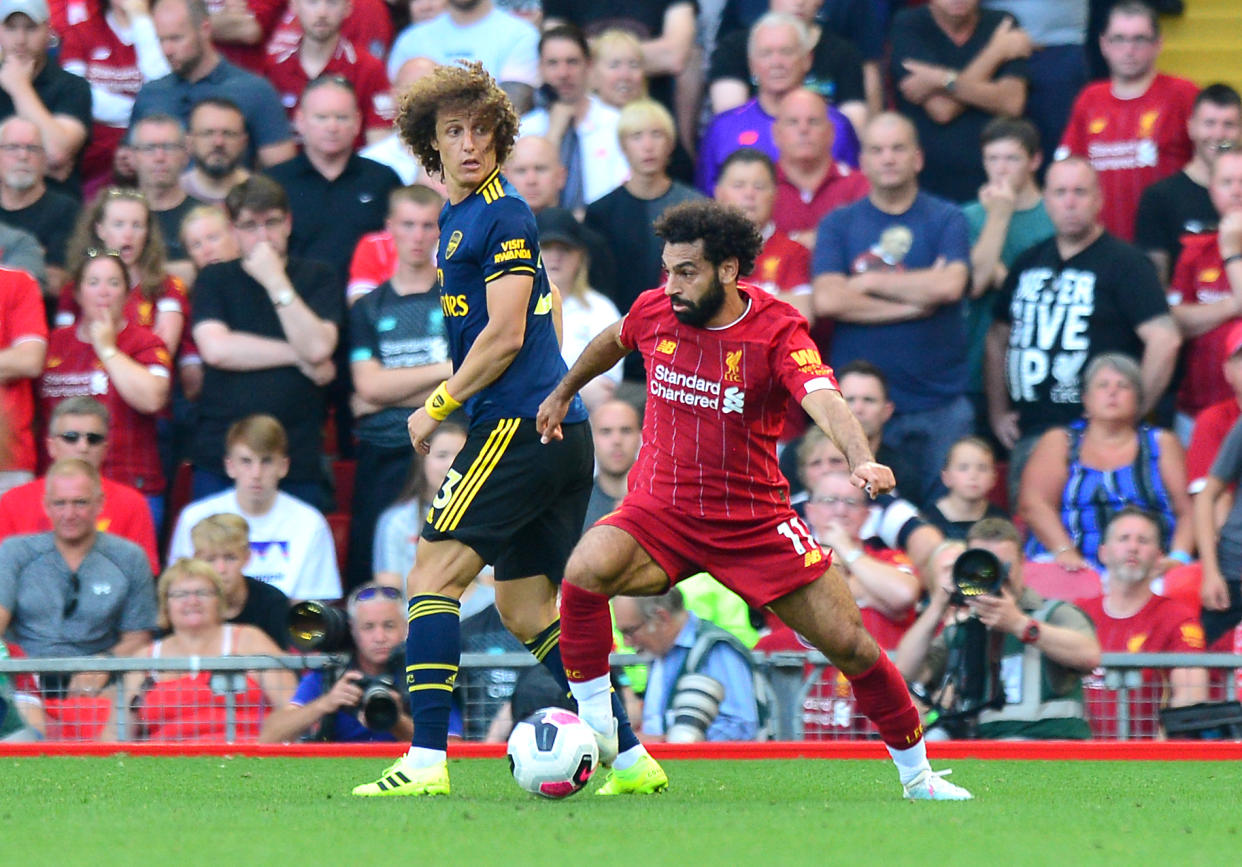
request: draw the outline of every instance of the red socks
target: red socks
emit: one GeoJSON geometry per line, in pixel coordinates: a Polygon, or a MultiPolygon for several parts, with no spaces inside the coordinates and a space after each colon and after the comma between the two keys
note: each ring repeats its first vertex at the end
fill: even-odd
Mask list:
{"type": "Polygon", "coordinates": [[[859,710],[876,726],[884,742],[895,749],[907,749],[919,741],[923,733],[920,717],[911,699],[904,680],[888,656],[882,650],[876,664],[860,675],[849,677],[859,710]]]}
{"type": "Polygon", "coordinates": [[[612,623],[607,596],[589,591],[567,582],[562,584],[560,605],[561,623],[560,650],[569,682],[586,681],[609,675],[609,654],[613,646],[612,623]]]}

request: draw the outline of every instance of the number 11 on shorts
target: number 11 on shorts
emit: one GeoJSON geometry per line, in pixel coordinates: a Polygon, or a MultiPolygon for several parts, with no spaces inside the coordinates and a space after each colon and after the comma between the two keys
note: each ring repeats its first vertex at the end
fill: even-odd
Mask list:
{"type": "Polygon", "coordinates": [[[817,545],[805,523],[799,518],[795,517],[781,523],[777,528],[777,532],[790,541],[796,554],[803,555],[809,550],[816,549],[817,545]]]}

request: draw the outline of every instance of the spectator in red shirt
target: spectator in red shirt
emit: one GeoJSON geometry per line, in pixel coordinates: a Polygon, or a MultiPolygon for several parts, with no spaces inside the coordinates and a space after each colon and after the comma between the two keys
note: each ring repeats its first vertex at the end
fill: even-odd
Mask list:
{"type": "MultiPolygon", "coordinates": [[[[1160,529],[1151,515],[1140,509],[1129,507],[1120,511],[1108,525],[1099,555],[1109,577],[1106,594],[1077,603],[1093,621],[1103,653],[1188,653],[1205,651],[1204,632],[1195,613],[1174,600],[1153,594],[1151,584],[1161,560],[1160,529]]],[[[1205,668],[1143,669],[1142,685],[1130,690],[1129,737],[1154,738],[1158,733],[1158,709],[1162,706],[1184,706],[1206,699],[1207,675],[1205,668]]],[[[1097,737],[1118,737],[1118,698],[1114,691],[1105,687],[1101,668],[1085,679],[1087,706],[1093,733],[1097,737]]]]}
{"type": "Polygon", "coordinates": [[[809,251],[776,227],[772,220],[776,186],[775,168],[769,156],[754,148],[742,148],[729,155],[722,164],[714,192],[715,200],[739,208],[760,231],[764,239],[764,245],[750,274],[738,278],[752,283],[794,306],[808,318],[812,318],[809,251]]]}
{"type": "Polygon", "coordinates": [[[922,586],[908,558],[901,551],[887,548],[877,539],[862,539],[860,534],[870,515],[870,504],[866,495],[852,484],[847,473],[830,471],[813,486],[806,508],[807,520],[817,540],[832,549],[834,564],[842,570],[862,614],[864,624],[883,649],[893,649],[916,618],[914,607],[921,594],[922,586]]]}
{"type": "MultiPolygon", "coordinates": [[[[91,397],[70,397],[57,405],[49,420],[45,447],[52,462],[67,458],[81,459],[99,470],[105,462],[109,443],[110,415],[106,406],[91,397]]],[[[104,500],[96,528],[127,539],[143,548],[153,570],[159,566],[154,525],[143,494],[128,485],[104,477],[101,481],[104,500]]],[[[40,478],[13,489],[0,498],[0,540],[16,535],[46,532],[52,527],[44,507],[45,478],[40,478]]]]}
{"type": "Polygon", "coordinates": [[[807,89],[797,89],[786,95],[779,105],[773,127],[773,140],[778,150],[776,199],[773,214],[776,227],[809,249],[814,248],[818,225],[823,216],[835,208],[859,200],[867,194],[871,186],[862,173],[834,160],[831,155],[835,130],[827,115],[827,104],[821,96],[807,89]]]}
{"type": "Polygon", "coordinates": [[[1182,168],[1194,154],[1186,127],[1199,89],[1190,81],[1156,72],[1156,62],[1163,45],[1157,16],[1150,6],[1135,0],[1123,0],[1112,7],[1099,43],[1110,73],[1109,80],[1092,83],[1082,90],[1075,102],[1055,159],[1072,154],[1086,157],[1098,173],[1104,201],[1102,220],[1108,231],[1128,242],[1134,238],[1135,216],[1142,189],[1182,168]]]}
{"type": "Polygon", "coordinates": [[[72,26],[63,34],[59,62],[65,70],[86,80],[91,88],[92,123],[89,141],[83,155],[81,173],[87,185],[106,177],[112,169],[114,156],[129,126],[135,97],[143,84],[169,74],[171,69],[161,49],[147,0],[102,0],[98,11],[72,26]]]}
{"type": "MultiPolygon", "coordinates": [[[[165,267],[165,245],[145,194],[135,189],[108,187],[99,194],[91,206],[82,212],[67,247],[69,267],[79,273],[92,250],[115,252],[123,264],[131,282],[123,304],[124,320],[154,332],[172,356],[177,353],[189,316],[189,304],[184,285],[180,280],[167,274],[165,267]]],[[[78,320],[81,312],[75,284],[70,282],[61,290],[55,321],[57,327],[73,326],[78,320]]]]}
{"type": "Polygon", "coordinates": [[[303,33],[291,47],[268,57],[266,75],[274,86],[291,120],[295,118],[302,95],[310,81],[325,75],[339,75],[350,83],[355,93],[362,116],[362,125],[355,142],[355,150],[389,135],[395,112],[395,103],[390,93],[388,77],[380,61],[342,36],[342,25],[351,8],[350,0],[291,0],[290,8],[297,16],[303,33]]]}
{"type": "MultiPolygon", "coordinates": [[[[1203,489],[1211,466],[1226,436],[1242,414],[1242,322],[1233,324],[1226,341],[1226,346],[1229,352],[1222,366],[1224,377],[1232,392],[1231,396],[1204,409],[1196,419],[1189,447],[1186,454],[1186,475],[1188,482],[1188,489],[1194,500],[1203,489]]],[[[1210,525],[1219,527],[1220,519],[1210,525]]]]}
{"type": "Polygon", "coordinates": [[[91,249],[83,259],[73,277],[80,313],[74,325],[58,328],[50,335],[46,365],[38,386],[45,416],[65,397],[96,396],[110,411],[111,423],[108,435],[113,445],[103,464],[103,473],[112,479],[136,487],[148,498],[154,525],[162,523],[164,479],[157,448],[156,416],[168,403],[171,361],[163,342],[150,330],[127,320],[124,314],[130,284],[127,267],[118,252],[91,249]]]}
{"type": "Polygon", "coordinates": [[[41,292],[35,280],[23,271],[0,268],[0,414],[6,422],[0,441],[0,493],[31,480],[35,469],[36,459],[33,430],[34,404],[31,383],[42,371],[47,349],[47,330],[41,292]]]}
{"type": "Polygon", "coordinates": [[[1229,341],[1233,326],[1242,321],[1242,152],[1229,151],[1219,154],[1210,170],[1209,189],[1212,205],[1221,216],[1218,230],[1213,233],[1183,237],[1183,252],[1177,262],[1169,288],[1171,312],[1187,342],[1184,358],[1185,368],[1176,401],[1178,413],[1177,428],[1185,441],[1197,415],[1209,406],[1231,398],[1231,388],[1222,372],[1234,350],[1229,341]]]}

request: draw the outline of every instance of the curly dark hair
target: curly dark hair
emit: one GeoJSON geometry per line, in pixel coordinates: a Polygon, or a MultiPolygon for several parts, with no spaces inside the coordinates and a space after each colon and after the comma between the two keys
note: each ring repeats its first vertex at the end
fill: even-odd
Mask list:
{"type": "Polygon", "coordinates": [[[705,259],[716,268],[728,258],[737,258],[739,265],[739,274],[749,274],[753,270],[755,261],[763,246],[761,233],[737,207],[724,205],[710,198],[680,203],[666,210],[654,225],[654,233],[665,242],[673,244],[703,242],[705,259]]]}
{"type": "Polygon", "coordinates": [[[443,168],[439,152],[435,147],[437,113],[447,110],[464,110],[493,131],[493,145],[498,165],[504,164],[517,137],[519,121],[510,99],[480,62],[462,62],[456,66],[443,65],[416,81],[401,98],[396,124],[402,139],[430,174],[443,174],[443,168]]]}

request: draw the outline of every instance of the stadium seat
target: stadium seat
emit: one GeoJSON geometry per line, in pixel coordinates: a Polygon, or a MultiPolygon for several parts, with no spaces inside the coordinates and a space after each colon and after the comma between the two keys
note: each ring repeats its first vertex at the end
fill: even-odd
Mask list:
{"type": "Polygon", "coordinates": [[[1023,566],[1022,571],[1024,584],[1046,598],[1069,601],[1092,598],[1102,594],[1100,575],[1089,567],[1075,572],[1067,570],[1053,562],[1041,562],[1027,561],[1023,566]]]}
{"type": "Polygon", "coordinates": [[[988,494],[988,501],[1007,513],[1011,511],[1008,496],[1007,480],[1008,470],[1008,463],[1004,461],[997,461],[995,465],[996,479],[995,484],[988,494]]]}
{"type": "Polygon", "coordinates": [[[1165,573],[1160,595],[1173,599],[1183,604],[1195,612],[1196,617],[1200,616],[1201,606],[1200,588],[1202,576],[1202,568],[1200,563],[1195,562],[1176,567],[1165,573]]]}
{"type": "Polygon", "coordinates": [[[351,459],[340,459],[332,462],[332,470],[336,508],[337,512],[348,514],[351,506],[356,476],[356,461],[351,459]]]}
{"type": "Polygon", "coordinates": [[[341,573],[345,573],[348,547],[350,524],[351,519],[349,513],[335,512],[325,516],[332,534],[338,566],[341,573]]]}

